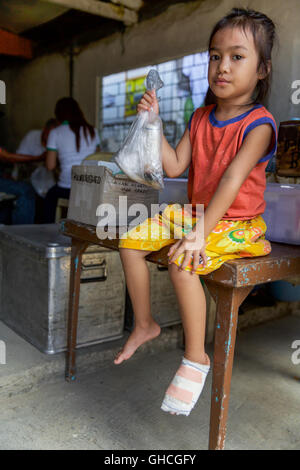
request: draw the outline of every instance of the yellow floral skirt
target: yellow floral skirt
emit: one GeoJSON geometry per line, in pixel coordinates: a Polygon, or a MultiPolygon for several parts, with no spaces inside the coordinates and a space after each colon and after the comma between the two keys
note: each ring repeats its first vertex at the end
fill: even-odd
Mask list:
{"type": "MultiPolygon", "coordinates": [[[[199,264],[196,273],[199,274],[207,274],[217,269],[225,262],[232,259],[249,257],[264,256],[271,252],[271,243],[265,239],[265,234],[267,227],[262,216],[260,215],[252,219],[246,220],[220,220],[214,229],[209,235],[206,240],[205,252],[207,257],[207,265],[199,264]]],[[[140,250],[157,251],[165,246],[174,244],[187,233],[191,230],[198,219],[190,216],[184,212],[184,208],[179,204],[170,204],[161,212],[143,222],[122,235],[119,241],[119,248],[128,248],[140,250]]],[[[184,254],[181,254],[174,262],[177,266],[181,266],[184,259],[184,254]]],[[[193,266],[193,258],[184,269],[191,272],[193,266]]]]}

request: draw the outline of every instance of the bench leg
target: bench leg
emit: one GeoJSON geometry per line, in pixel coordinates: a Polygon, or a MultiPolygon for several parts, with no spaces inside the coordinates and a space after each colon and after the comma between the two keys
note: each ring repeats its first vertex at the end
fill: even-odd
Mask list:
{"type": "Polygon", "coordinates": [[[225,443],[226,431],[232,371],[236,333],[239,306],[254,286],[237,288],[227,288],[207,281],[206,285],[216,301],[216,316],[214,348],[213,372],[211,402],[210,427],[209,446],[209,450],[220,450],[224,449],[225,443]]]}
{"type": "Polygon", "coordinates": [[[72,238],[72,246],[71,257],[70,272],[69,295],[68,318],[67,343],[66,362],[66,370],[65,377],[67,381],[71,381],[75,380],[76,376],[75,364],[76,358],[76,346],[77,334],[78,312],[80,289],[80,284],[81,264],[82,254],[88,245],[86,242],[82,242],[72,238]]]}

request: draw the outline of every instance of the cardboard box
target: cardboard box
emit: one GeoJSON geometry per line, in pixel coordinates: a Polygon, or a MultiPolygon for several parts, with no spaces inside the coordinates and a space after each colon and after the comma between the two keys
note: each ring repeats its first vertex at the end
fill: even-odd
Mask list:
{"type": "Polygon", "coordinates": [[[151,205],[154,204],[158,205],[159,197],[159,191],[145,185],[130,180],[126,175],[120,174],[113,175],[113,172],[108,168],[104,166],[96,166],[81,165],[72,167],[72,181],[68,212],[67,217],[72,220],[90,225],[96,226],[105,219],[106,224],[111,225],[122,226],[126,225],[138,217],[137,224],[151,216],[151,205]],[[140,214],[137,204],[142,204],[144,207],[144,213],[140,214]]]}

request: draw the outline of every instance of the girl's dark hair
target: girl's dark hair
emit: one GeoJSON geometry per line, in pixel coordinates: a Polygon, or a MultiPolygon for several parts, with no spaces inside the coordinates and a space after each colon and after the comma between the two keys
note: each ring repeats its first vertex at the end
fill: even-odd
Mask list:
{"type": "Polygon", "coordinates": [[[58,121],[61,123],[64,121],[68,121],[71,130],[75,133],[76,139],[76,147],[78,152],[80,149],[80,128],[82,125],[85,139],[87,140],[87,133],[88,131],[92,139],[93,137],[94,139],[95,133],[94,127],[87,122],[76,100],[70,97],[65,97],[58,100],[55,107],[55,115],[58,121]]]}
{"type": "MultiPolygon", "coordinates": [[[[258,55],[258,67],[257,69],[264,73],[268,71],[268,62],[270,61],[271,70],[264,79],[260,79],[258,82],[252,98],[252,103],[248,103],[244,106],[247,106],[250,104],[261,103],[268,95],[270,88],[272,76],[271,54],[274,41],[276,38],[275,26],[272,20],[262,13],[250,9],[234,8],[215,25],[209,39],[209,49],[213,38],[216,32],[227,27],[235,28],[236,27],[243,29],[244,33],[247,34],[247,30],[252,33],[254,42],[258,55]]],[[[209,88],[205,100],[205,105],[216,103],[216,98],[212,91],[209,88]]]]}

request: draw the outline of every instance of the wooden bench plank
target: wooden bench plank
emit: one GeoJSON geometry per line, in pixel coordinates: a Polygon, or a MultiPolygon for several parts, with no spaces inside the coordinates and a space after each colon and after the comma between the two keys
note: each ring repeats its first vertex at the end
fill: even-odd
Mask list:
{"type": "MultiPolygon", "coordinates": [[[[272,242],[272,252],[265,256],[250,258],[242,258],[229,261],[225,263],[217,270],[209,274],[203,276],[208,280],[214,281],[215,283],[222,284],[228,287],[237,287],[252,286],[259,284],[296,276],[300,274],[300,246],[289,245],[272,242]]],[[[93,226],[78,223],[67,219],[62,222],[62,232],[67,235],[81,239],[113,249],[118,250],[118,230],[125,231],[123,227],[117,228],[116,239],[99,239],[98,235],[105,235],[109,236],[110,232],[102,231],[93,226]]],[[[168,257],[169,245],[158,251],[152,253],[145,258],[151,262],[164,266],[168,266],[168,257]]],[[[110,236],[116,236],[112,232],[110,236]]]]}
{"type": "Polygon", "coordinates": [[[271,242],[272,249],[271,253],[265,256],[250,258],[244,258],[232,260],[226,263],[219,269],[208,275],[208,279],[217,283],[221,283],[229,287],[240,287],[259,284],[279,280],[285,278],[296,276],[300,274],[300,246],[294,246],[271,242]]]}

